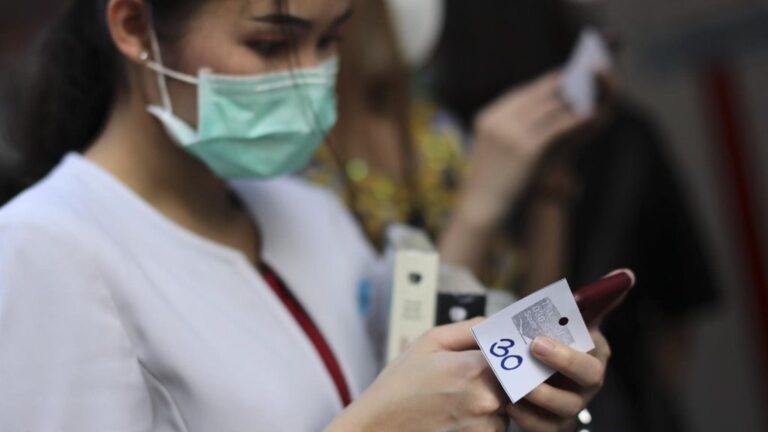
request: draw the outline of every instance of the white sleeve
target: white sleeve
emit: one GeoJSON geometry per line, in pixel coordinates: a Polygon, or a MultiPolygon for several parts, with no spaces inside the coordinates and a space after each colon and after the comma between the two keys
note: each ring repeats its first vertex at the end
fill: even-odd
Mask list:
{"type": "Polygon", "coordinates": [[[141,368],[106,287],[110,283],[104,271],[104,257],[90,250],[88,236],[55,233],[48,228],[23,226],[18,224],[0,226],[0,431],[79,431],[141,432],[152,430],[152,411],[150,399],[141,368]]]}

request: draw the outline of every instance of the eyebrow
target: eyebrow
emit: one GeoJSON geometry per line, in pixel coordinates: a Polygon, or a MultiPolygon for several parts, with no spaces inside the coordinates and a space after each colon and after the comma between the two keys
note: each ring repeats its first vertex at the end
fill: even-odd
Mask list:
{"type": "MultiPolygon", "coordinates": [[[[293,27],[304,29],[309,29],[313,27],[313,22],[305,18],[288,14],[279,13],[252,18],[253,21],[270,24],[278,26],[293,27]]],[[[344,13],[334,20],[330,27],[331,29],[339,26],[353,16],[353,10],[350,6],[344,13]]]]}

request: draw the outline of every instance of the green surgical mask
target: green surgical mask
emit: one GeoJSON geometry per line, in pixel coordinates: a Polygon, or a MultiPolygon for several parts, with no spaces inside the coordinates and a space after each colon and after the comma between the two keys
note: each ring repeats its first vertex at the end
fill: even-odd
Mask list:
{"type": "Polygon", "coordinates": [[[152,47],[156,61],[149,60],[147,54],[143,56],[147,67],[156,72],[163,106],[151,105],[147,110],[160,121],[173,141],[206,164],[219,177],[227,179],[255,178],[265,179],[293,173],[305,168],[338,119],[335,86],[339,62],[332,60],[318,67],[252,76],[223,76],[202,69],[197,77],[170,70],[163,66],[159,45],[152,31],[152,47]],[[198,126],[196,130],[174,114],[165,76],[197,86],[198,110],[198,126]]]}

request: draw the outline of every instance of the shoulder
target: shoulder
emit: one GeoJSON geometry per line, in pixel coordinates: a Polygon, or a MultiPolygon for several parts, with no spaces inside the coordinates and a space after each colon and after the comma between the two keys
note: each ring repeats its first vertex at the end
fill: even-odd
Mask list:
{"type": "Polygon", "coordinates": [[[79,293],[90,290],[96,280],[103,281],[111,259],[116,256],[116,252],[103,233],[99,231],[83,205],[87,197],[79,195],[77,190],[59,173],[54,173],[13,200],[0,210],[0,301],[12,293],[18,295],[42,290],[53,295],[56,291],[69,296],[75,288],[79,293]]]}
{"type": "Polygon", "coordinates": [[[72,154],[66,156],[58,166],[42,180],[23,192],[0,209],[0,230],[6,234],[0,240],[11,232],[34,239],[40,237],[63,241],[67,244],[73,243],[96,247],[95,238],[105,237],[97,228],[97,219],[95,214],[106,206],[98,193],[106,178],[80,155],[72,154]]]}
{"type": "Polygon", "coordinates": [[[47,178],[24,192],[0,209],[0,245],[6,248],[10,245],[18,246],[35,244],[39,241],[44,241],[60,248],[65,248],[74,252],[80,249],[79,245],[87,245],[92,248],[98,246],[100,242],[95,241],[100,237],[80,203],[86,198],[80,197],[59,178],[54,176],[47,178]]]}

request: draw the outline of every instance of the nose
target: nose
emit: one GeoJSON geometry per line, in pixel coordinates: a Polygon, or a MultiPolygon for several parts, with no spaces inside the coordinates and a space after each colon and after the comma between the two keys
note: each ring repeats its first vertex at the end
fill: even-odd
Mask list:
{"type": "Polygon", "coordinates": [[[332,54],[325,53],[317,47],[317,44],[308,43],[302,45],[296,55],[296,60],[298,64],[298,67],[305,68],[311,68],[319,66],[332,57],[332,54]]]}
{"type": "Polygon", "coordinates": [[[303,45],[295,55],[296,55],[295,61],[298,63],[298,67],[305,68],[309,68],[313,67],[318,66],[320,62],[318,54],[315,49],[307,44],[301,44],[303,45]]]}

